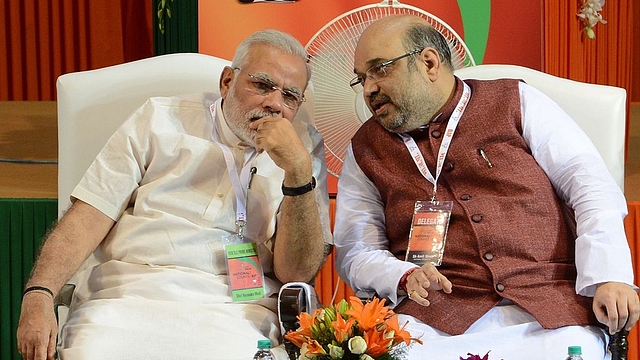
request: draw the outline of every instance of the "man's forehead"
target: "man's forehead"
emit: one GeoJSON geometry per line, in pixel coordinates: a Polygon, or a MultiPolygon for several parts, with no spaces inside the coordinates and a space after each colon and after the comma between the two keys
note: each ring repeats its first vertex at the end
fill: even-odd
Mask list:
{"type": "Polygon", "coordinates": [[[265,78],[277,83],[286,82],[292,86],[303,88],[306,84],[307,70],[305,62],[297,57],[289,54],[282,53],[278,54],[274,53],[269,53],[263,57],[255,56],[249,57],[247,62],[242,69],[254,75],[260,74],[260,78],[265,78]]]}
{"type": "Polygon", "coordinates": [[[399,55],[403,50],[402,44],[396,39],[381,39],[377,42],[376,39],[360,39],[364,41],[359,42],[354,55],[354,64],[356,68],[359,66],[374,65],[382,61],[388,60],[399,55]]]}

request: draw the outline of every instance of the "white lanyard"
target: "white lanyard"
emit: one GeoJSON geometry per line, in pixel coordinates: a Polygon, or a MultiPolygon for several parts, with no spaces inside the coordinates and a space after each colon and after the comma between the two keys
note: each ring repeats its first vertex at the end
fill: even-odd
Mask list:
{"type": "Polygon", "coordinates": [[[227,167],[227,169],[236,198],[236,228],[238,236],[242,236],[242,232],[247,220],[246,208],[248,188],[251,180],[250,178],[253,174],[255,170],[250,167],[251,161],[248,161],[242,168],[239,176],[238,173],[234,157],[229,147],[221,142],[216,130],[216,114],[217,104],[222,100],[220,99],[210,106],[210,111],[213,119],[212,136],[213,141],[218,144],[222,150],[227,167]],[[248,184],[245,186],[242,184],[248,184]]]}
{"type": "Polygon", "coordinates": [[[468,85],[464,83],[463,93],[450,118],[441,143],[438,154],[435,177],[430,173],[425,160],[418,147],[414,139],[409,134],[398,134],[403,140],[405,145],[409,151],[418,169],[425,179],[434,185],[432,201],[435,201],[437,186],[437,179],[439,178],[451,141],[460,119],[469,101],[470,95],[470,89],[468,85]]]}

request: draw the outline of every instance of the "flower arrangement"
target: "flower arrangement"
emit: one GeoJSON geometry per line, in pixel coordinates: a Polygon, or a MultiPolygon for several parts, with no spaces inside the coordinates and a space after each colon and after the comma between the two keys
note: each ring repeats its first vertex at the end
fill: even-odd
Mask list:
{"type": "Polygon", "coordinates": [[[601,11],[604,5],[605,0],[585,0],[583,5],[580,9],[580,11],[577,15],[583,22],[585,32],[587,37],[591,39],[595,38],[595,32],[593,31],[593,27],[600,22],[600,23],[605,24],[607,23],[599,12],[601,11]]]}
{"type": "Polygon", "coordinates": [[[351,296],[348,303],[343,299],[336,305],[316,310],[313,314],[301,313],[298,317],[300,326],[298,330],[288,332],[284,337],[300,348],[300,359],[330,360],[328,359],[388,360],[401,359],[405,357],[410,345],[414,342],[423,343],[418,339],[412,338],[408,331],[404,330],[406,324],[400,327],[398,322],[397,315],[384,304],[384,300],[375,298],[364,303],[358,298],[351,296]]]}

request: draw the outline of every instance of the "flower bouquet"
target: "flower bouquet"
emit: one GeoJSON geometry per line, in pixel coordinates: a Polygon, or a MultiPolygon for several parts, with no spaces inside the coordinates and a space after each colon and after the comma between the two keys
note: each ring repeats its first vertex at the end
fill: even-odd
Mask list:
{"type": "Polygon", "coordinates": [[[289,332],[284,336],[301,350],[299,359],[309,359],[322,360],[329,359],[388,360],[393,360],[405,358],[410,345],[414,342],[423,343],[418,339],[412,338],[408,331],[399,326],[397,315],[384,304],[384,300],[375,298],[364,303],[357,297],[350,297],[349,304],[343,299],[336,305],[316,310],[313,314],[301,313],[298,317],[300,326],[298,330],[289,332]]]}

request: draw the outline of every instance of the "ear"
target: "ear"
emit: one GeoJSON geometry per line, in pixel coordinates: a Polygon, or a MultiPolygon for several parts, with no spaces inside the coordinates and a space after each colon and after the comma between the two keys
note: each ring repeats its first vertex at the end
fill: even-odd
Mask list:
{"type": "Polygon", "coordinates": [[[226,66],[225,66],[220,76],[219,84],[220,92],[222,98],[225,98],[230,88],[232,83],[235,76],[235,72],[232,67],[226,66]]]}
{"type": "Polygon", "coordinates": [[[442,63],[439,55],[437,51],[433,48],[427,46],[420,54],[420,58],[422,62],[426,65],[426,75],[432,82],[438,79],[442,70],[442,63]]]}

